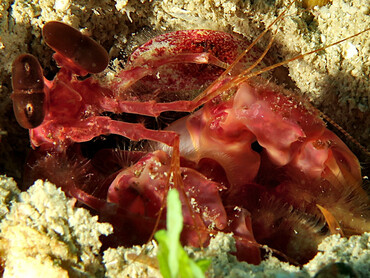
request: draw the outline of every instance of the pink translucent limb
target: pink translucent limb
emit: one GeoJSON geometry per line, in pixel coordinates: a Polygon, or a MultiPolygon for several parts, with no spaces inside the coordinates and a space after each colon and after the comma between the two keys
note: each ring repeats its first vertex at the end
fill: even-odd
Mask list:
{"type": "Polygon", "coordinates": [[[158,103],[154,101],[141,102],[129,101],[122,101],[111,98],[104,98],[101,100],[100,107],[105,111],[109,111],[113,112],[117,114],[122,113],[129,113],[157,117],[163,112],[167,111],[190,112],[199,106],[191,101],[178,101],[166,103],[158,103]]]}
{"type": "Polygon", "coordinates": [[[270,110],[261,102],[256,102],[246,111],[241,111],[240,116],[244,118],[246,126],[256,137],[260,145],[266,148],[266,150],[273,162],[277,165],[283,166],[290,162],[293,156],[292,144],[305,136],[305,134],[299,125],[285,120],[274,113],[270,110]]]}
{"type": "MultiPolygon", "coordinates": [[[[252,142],[256,140],[254,135],[241,124],[238,120],[234,118],[232,114],[222,113],[224,115],[212,115],[207,119],[206,115],[213,112],[206,109],[210,107],[205,107],[189,117],[186,124],[195,152],[194,154],[190,153],[184,156],[192,160],[199,161],[203,158],[210,158],[218,162],[224,169],[231,185],[235,186],[242,185],[253,180],[257,174],[260,164],[260,156],[251,149],[252,142]]],[[[184,133],[179,131],[182,136],[180,136],[181,143],[187,140],[183,135],[184,133]]]]}
{"type": "Polygon", "coordinates": [[[217,66],[223,68],[227,68],[227,64],[223,62],[214,56],[209,53],[204,52],[202,53],[182,53],[172,56],[167,56],[149,60],[143,60],[142,63],[136,62],[135,65],[139,64],[139,65],[126,70],[122,70],[117,76],[111,87],[114,92],[119,96],[124,92],[131,86],[139,80],[146,76],[156,74],[158,70],[161,66],[172,64],[182,64],[186,63],[203,64],[209,64],[217,66]]]}
{"type": "Polygon", "coordinates": [[[150,68],[154,71],[158,69],[161,66],[169,64],[173,64],[177,63],[182,64],[186,63],[203,64],[209,64],[217,66],[222,68],[226,68],[228,67],[227,63],[222,62],[222,61],[210,53],[206,52],[197,53],[187,52],[189,53],[183,52],[185,53],[174,54],[170,56],[166,56],[157,58],[152,57],[150,60],[146,59],[141,59],[140,57],[135,60],[134,64],[131,65],[129,69],[123,71],[117,76],[126,76],[125,72],[135,68],[141,68],[145,67],[150,68]]]}
{"type": "MultiPolygon", "coordinates": [[[[320,140],[327,142],[329,151],[328,158],[325,163],[325,165],[332,173],[338,180],[341,185],[347,186],[349,185],[362,191],[362,182],[361,167],[357,158],[343,142],[332,132],[326,129],[320,140]]],[[[326,178],[327,171],[324,171],[323,177],[329,180],[329,174],[326,178]]]]}
{"type": "Polygon", "coordinates": [[[322,177],[328,180],[332,185],[343,186],[361,187],[361,183],[362,179],[360,165],[357,158],[341,140],[332,132],[326,129],[320,136],[303,142],[291,164],[310,176],[315,178],[322,177]]]}
{"type": "MultiPolygon", "coordinates": [[[[102,96],[98,104],[102,110],[106,111],[110,111],[118,114],[121,113],[128,113],[144,115],[150,116],[157,117],[163,112],[169,111],[188,112],[192,112],[198,107],[204,104],[206,101],[202,99],[202,100],[196,102],[192,101],[187,101],[183,100],[165,103],[158,103],[154,101],[141,102],[129,101],[121,100],[102,96]]],[[[211,90],[216,90],[219,88],[216,86],[211,90]]],[[[225,79],[223,83],[228,81],[225,79]]]]}
{"type": "Polygon", "coordinates": [[[100,135],[109,134],[115,134],[123,136],[132,140],[137,141],[145,139],[160,142],[173,147],[178,136],[175,132],[156,130],[151,130],[146,128],[141,124],[128,123],[119,121],[115,121],[106,116],[94,116],[83,120],[78,121],[72,124],[67,123],[62,126],[52,120],[34,129],[30,130],[31,136],[31,141],[34,148],[46,144],[50,147],[49,144],[63,146],[62,142],[66,142],[70,141],[77,142],[86,142],[100,135]]]}

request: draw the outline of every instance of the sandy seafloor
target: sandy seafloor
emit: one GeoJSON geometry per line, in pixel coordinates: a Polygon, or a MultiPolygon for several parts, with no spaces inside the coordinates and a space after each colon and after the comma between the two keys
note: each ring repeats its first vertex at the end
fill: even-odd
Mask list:
{"type": "MultiPolygon", "coordinates": [[[[118,57],[129,41],[143,42],[147,39],[141,35],[131,35],[147,27],[154,28],[160,33],[182,29],[204,28],[237,33],[252,41],[284,9],[287,1],[205,1],[195,0],[153,1],[139,0],[97,1],[16,1],[2,0],[0,7],[0,173],[20,180],[25,154],[28,148],[27,133],[18,126],[13,115],[9,96],[11,92],[10,75],[12,61],[21,53],[27,52],[37,56],[46,72],[56,70],[50,67],[52,51],[42,42],[40,29],[45,22],[52,20],[63,21],[81,30],[99,42],[108,50],[112,58],[118,57]]],[[[26,193],[20,194],[13,181],[4,177],[0,179],[1,218],[1,257],[5,266],[4,276],[15,277],[47,276],[52,277],[85,276],[99,277],[104,275],[112,277],[124,277],[128,273],[138,277],[159,275],[155,268],[149,267],[151,259],[141,260],[147,264],[126,262],[123,249],[105,251],[103,259],[99,255],[99,235],[110,233],[110,227],[106,224],[100,224],[84,210],[73,208],[73,203],[52,185],[40,181],[26,193]]],[[[345,129],[364,146],[370,147],[370,41],[370,32],[287,65],[291,77],[304,96],[345,129]]],[[[334,0],[332,4],[306,11],[297,3],[288,11],[281,24],[272,26],[272,30],[279,28],[270,54],[276,62],[323,46],[362,31],[370,26],[370,0],[334,0]]],[[[321,251],[314,260],[302,270],[279,262],[272,258],[256,267],[238,262],[226,252],[232,248],[232,241],[229,236],[220,237],[202,256],[211,255],[213,261],[210,276],[221,277],[246,277],[246,275],[260,277],[308,277],[329,262],[338,261],[348,262],[365,278],[370,272],[370,238],[368,233],[360,237],[353,237],[348,240],[333,236],[320,246],[321,251]]],[[[262,49],[267,43],[267,39],[263,39],[257,44],[262,49]]]]}

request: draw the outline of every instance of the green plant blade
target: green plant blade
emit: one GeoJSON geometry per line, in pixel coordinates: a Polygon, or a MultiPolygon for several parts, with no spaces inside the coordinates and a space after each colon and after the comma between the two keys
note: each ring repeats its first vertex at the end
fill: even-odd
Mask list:
{"type": "Polygon", "coordinates": [[[155,237],[159,245],[159,249],[157,257],[161,273],[164,278],[205,278],[204,274],[212,261],[206,259],[202,259],[196,262],[189,258],[189,257],[181,245],[180,240],[180,236],[183,226],[183,219],[180,200],[178,191],[175,189],[171,189],[168,194],[167,201],[167,231],[163,230],[156,232],[155,237]]]}

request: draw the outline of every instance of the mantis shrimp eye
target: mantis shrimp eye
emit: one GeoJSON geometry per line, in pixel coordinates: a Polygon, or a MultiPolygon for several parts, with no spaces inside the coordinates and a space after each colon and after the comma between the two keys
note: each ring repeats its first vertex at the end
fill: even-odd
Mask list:
{"type": "Polygon", "coordinates": [[[38,61],[33,55],[27,54],[21,54],[14,62],[12,66],[12,81],[13,93],[11,97],[13,101],[13,109],[17,122],[23,127],[27,129],[35,128],[41,124],[44,118],[44,105],[45,99],[43,75],[42,69],[38,61]]]}
{"type": "Polygon", "coordinates": [[[87,36],[83,35],[79,31],[68,25],[57,21],[52,21],[45,24],[42,31],[44,39],[48,46],[49,46],[58,53],[71,60],[76,65],[90,73],[98,73],[102,71],[107,67],[109,60],[108,54],[105,49],[96,42],[87,36]]]}

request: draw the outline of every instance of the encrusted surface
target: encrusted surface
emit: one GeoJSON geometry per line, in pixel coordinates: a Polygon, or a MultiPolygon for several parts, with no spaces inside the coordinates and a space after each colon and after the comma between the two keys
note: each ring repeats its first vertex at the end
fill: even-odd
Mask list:
{"type": "Polygon", "coordinates": [[[353,236],[348,239],[346,238],[342,238],[338,235],[334,235],[323,240],[323,242],[318,246],[319,253],[303,268],[306,270],[312,275],[319,269],[332,262],[340,261],[352,265],[359,275],[359,277],[368,277],[370,272],[370,267],[369,263],[370,259],[370,233],[365,233],[361,236],[353,236]]]}
{"type": "Polygon", "coordinates": [[[21,193],[14,185],[14,181],[1,175],[0,180],[0,192],[7,190],[16,197],[12,201],[8,198],[7,203],[10,211],[4,218],[0,224],[0,253],[5,266],[4,277],[80,277],[89,276],[100,277],[104,275],[104,270],[99,253],[101,245],[98,237],[103,234],[108,236],[113,230],[110,224],[97,222],[98,216],[91,216],[89,212],[82,208],[74,208],[73,200],[68,200],[62,191],[53,184],[39,180],[26,192],[21,193]]]}

